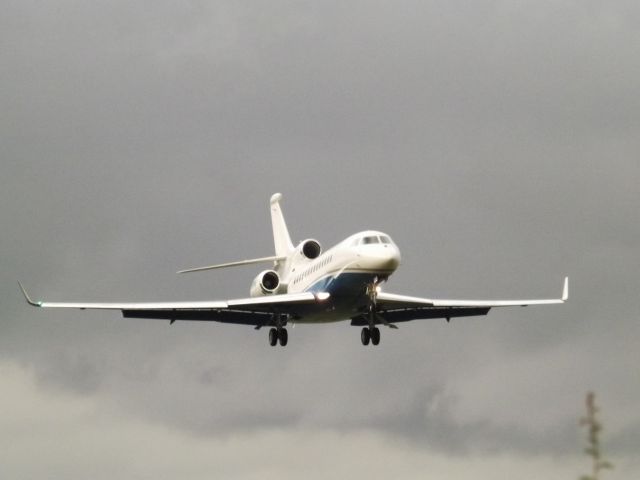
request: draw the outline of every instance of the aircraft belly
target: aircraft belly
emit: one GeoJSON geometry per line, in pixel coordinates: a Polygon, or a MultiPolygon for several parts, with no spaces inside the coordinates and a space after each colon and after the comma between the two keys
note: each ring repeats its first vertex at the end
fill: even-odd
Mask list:
{"type": "Polygon", "coordinates": [[[307,291],[316,292],[328,292],[330,296],[327,302],[319,305],[310,305],[299,311],[300,316],[293,321],[297,323],[329,323],[348,320],[366,307],[368,300],[366,293],[366,288],[381,272],[344,272],[336,278],[328,276],[315,282],[307,291]]]}
{"type": "Polygon", "coordinates": [[[300,319],[293,322],[301,324],[310,324],[329,323],[333,323],[343,321],[350,320],[350,316],[344,312],[337,312],[328,312],[316,313],[307,315],[300,319]]]}
{"type": "Polygon", "coordinates": [[[321,309],[309,310],[300,317],[293,320],[295,323],[306,324],[327,323],[331,323],[349,320],[357,313],[358,309],[357,304],[353,304],[353,298],[349,304],[338,304],[332,303],[332,305],[321,309]]]}

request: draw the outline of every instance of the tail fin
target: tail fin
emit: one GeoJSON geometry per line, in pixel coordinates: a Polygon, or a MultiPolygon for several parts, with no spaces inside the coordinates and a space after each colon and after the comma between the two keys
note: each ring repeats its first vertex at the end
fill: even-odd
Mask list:
{"type": "Polygon", "coordinates": [[[282,194],[277,193],[271,196],[270,203],[271,215],[273,232],[275,249],[276,256],[281,257],[286,256],[293,251],[294,247],[291,241],[281,208],[279,203],[282,198],[282,194]]]}

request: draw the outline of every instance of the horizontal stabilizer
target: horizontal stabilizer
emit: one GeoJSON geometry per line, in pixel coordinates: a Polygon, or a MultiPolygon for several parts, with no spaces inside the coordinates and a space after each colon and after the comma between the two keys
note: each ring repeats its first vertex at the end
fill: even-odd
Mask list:
{"type": "Polygon", "coordinates": [[[209,270],[230,267],[248,265],[260,263],[273,262],[285,260],[287,258],[284,256],[271,256],[269,257],[264,257],[260,258],[243,260],[239,261],[220,264],[208,266],[192,268],[179,271],[176,273],[188,273],[209,270]]]}

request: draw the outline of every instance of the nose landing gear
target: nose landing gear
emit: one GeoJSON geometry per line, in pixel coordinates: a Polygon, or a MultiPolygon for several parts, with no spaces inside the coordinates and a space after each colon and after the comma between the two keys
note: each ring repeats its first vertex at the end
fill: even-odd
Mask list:
{"type": "Polygon", "coordinates": [[[366,292],[369,298],[368,310],[366,314],[366,319],[368,320],[369,326],[365,327],[361,330],[361,343],[366,346],[370,343],[374,346],[380,344],[380,330],[375,326],[377,322],[394,328],[398,328],[393,325],[389,324],[383,316],[378,312],[376,303],[379,283],[377,276],[372,283],[367,286],[367,290],[366,292]]]}

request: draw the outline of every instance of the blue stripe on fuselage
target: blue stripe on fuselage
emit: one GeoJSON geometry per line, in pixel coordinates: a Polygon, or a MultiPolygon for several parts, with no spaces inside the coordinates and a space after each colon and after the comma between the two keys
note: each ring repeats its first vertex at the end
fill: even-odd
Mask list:
{"type": "Polygon", "coordinates": [[[344,272],[335,278],[332,274],[317,281],[305,290],[313,293],[328,292],[333,297],[356,296],[364,294],[367,285],[372,283],[376,277],[380,277],[380,274],[375,272],[344,272]]]}

